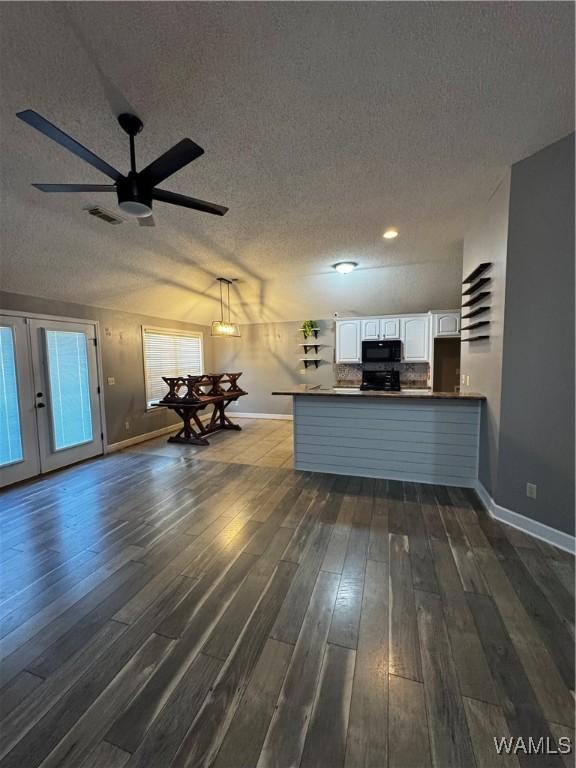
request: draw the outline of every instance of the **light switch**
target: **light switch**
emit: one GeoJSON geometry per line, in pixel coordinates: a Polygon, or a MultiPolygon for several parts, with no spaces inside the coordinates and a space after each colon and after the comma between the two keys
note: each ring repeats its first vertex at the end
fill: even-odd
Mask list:
{"type": "Polygon", "coordinates": [[[110,385],[115,385],[115,378],[113,377],[107,377],[107,384],[110,385]]]}

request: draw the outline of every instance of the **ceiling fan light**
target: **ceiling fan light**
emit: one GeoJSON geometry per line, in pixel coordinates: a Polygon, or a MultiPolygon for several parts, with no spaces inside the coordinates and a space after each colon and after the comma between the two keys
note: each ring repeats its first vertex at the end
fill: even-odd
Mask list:
{"type": "Polygon", "coordinates": [[[120,210],[128,216],[136,218],[143,218],[152,215],[152,208],[144,203],[134,200],[122,200],[119,203],[120,210]]]}

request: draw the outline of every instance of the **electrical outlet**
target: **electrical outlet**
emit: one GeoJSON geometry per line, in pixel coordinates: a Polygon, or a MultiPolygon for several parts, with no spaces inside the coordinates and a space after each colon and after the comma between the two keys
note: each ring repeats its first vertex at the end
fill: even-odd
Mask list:
{"type": "Polygon", "coordinates": [[[125,430],[128,431],[130,430],[130,421],[125,421],[125,430]]]}
{"type": "Polygon", "coordinates": [[[528,482],[526,485],[526,493],[527,497],[534,499],[538,498],[537,497],[537,485],[533,483],[528,482]]]}
{"type": "Polygon", "coordinates": [[[460,378],[461,378],[461,385],[465,385],[466,381],[466,375],[463,373],[460,378]]]}

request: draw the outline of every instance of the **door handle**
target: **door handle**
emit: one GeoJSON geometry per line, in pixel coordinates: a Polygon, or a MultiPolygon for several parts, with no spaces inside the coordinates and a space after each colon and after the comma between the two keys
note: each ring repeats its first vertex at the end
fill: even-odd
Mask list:
{"type": "Polygon", "coordinates": [[[41,402],[36,405],[37,408],[44,408],[46,407],[44,403],[41,402]]]}

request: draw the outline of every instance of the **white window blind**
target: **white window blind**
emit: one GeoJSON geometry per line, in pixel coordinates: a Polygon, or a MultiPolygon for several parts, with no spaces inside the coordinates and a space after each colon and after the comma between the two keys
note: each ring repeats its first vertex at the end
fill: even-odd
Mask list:
{"type": "Polygon", "coordinates": [[[168,390],[162,376],[170,377],[192,375],[199,375],[203,373],[203,359],[202,334],[155,328],[143,327],[143,343],[147,407],[163,398],[168,390]]]}
{"type": "Polygon", "coordinates": [[[92,414],[90,399],[90,384],[86,334],[78,332],[46,330],[47,363],[49,376],[54,449],[59,450],[93,441],[92,414]]]}
{"type": "Polygon", "coordinates": [[[21,427],[19,410],[18,389],[14,337],[12,328],[8,326],[0,326],[0,466],[22,461],[24,457],[21,434],[21,427]]]}

